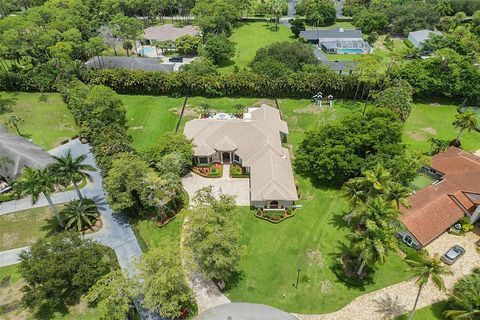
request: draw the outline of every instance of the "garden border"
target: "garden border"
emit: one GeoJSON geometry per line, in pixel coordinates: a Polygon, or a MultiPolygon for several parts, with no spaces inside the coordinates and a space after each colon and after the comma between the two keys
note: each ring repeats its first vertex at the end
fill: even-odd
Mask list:
{"type": "Polygon", "coordinates": [[[254,216],[259,219],[269,222],[273,224],[277,224],[295,216],[296,214],[296,210],[292,212],[293,213],[279,220],[272,220],[268,218],[263,216],[259,216],[257,213],[257,211],[254,212],[254,216]]]}

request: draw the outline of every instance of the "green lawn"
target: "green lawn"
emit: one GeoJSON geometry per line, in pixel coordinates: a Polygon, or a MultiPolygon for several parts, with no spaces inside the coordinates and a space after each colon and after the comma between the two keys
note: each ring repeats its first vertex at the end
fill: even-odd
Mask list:
{"type": "Polygon", "coordinates": [[[17,212],[0,216],[0,251],[3,251],[30,245],[37,241],[38,239],[53,235],[58,225],[57,221],[49,207],[40,207],[17,212]]]}
{"type": "MultiPolygon", "coordinates": [[[[412,150],[417,150],[428,151],[430,147],[428,139],[432,137],[452,141],[456,136],[458,130],[453,127],[452,123],[455,118],[457,105],[454,104],[444,103],[437,105],[425,102],[417,102],[413,108],[410,116],[405,125],[404,136],[404,140],[412,150]]],[[[461,136],[462,148],[469,151],[475,151],[480,149],[480,133],[474,131],[472,132],[466,132],[461,136]]]]}
{"type": "MultiPolygon", "coordinates": [[[[348,29],[356,29],[356,28],[351,22],[347,22],[344,21],[340,22],[335,22],[333,25],[324,27],[318,27],[318,29],[322,30],[328,30],[341,28],[348,29]]],[[[307,26],[307,29],[317,29],[315,26],[307,26]]]]}
{"type": "MultiPolygon", "coordinates": [[[[0,287],[0,305],[6,304],[18,306],[17,308],[7,313],[1,313],[1,320],[10,320],[25,319],[29,320],[38,319],[32,315],[29,311],[25,309],[19,304],[21,297],[21,289],[23,285],[21,281],[21,276],[18,271],[17,265],[11,265],[13,266],[0,267],[0,280],[9,275],[11,276],[8,286],[0,287]]],[[[86,302],[82,299],[80,303],[70,308],[68,313],[64,314],[60,312],[56,312],[52,317],[48,317],[48,319],[57,320],[94,320],[98,319],[98,313],[96,309],[88,307],[86,302]]]]}
{"type": "MultiPolygon", "coordinates": [[[[19,126],[20,132],[27,135],[35,143],[47,150],[51,149],[59,145],[63,140],[71,138],[78,132],[73,117],[63,102],[60,94],[54,93],[44,94],[47,98],[46,102],[39,99],[41,95],[38,93],[9,93],[1,92],[0,94],[3,99],[7,99],[14,102],[11,112],[0,115],[0,125],[3,125],[7,118],[12,115],[16,115],[23,119],[25,122],[19,126]]],[[[11,132],[16,132],[12,129],[11,132]]]]}
{"type": "MultiPolygon", "coordinates": [[[[126,106],[129,131],[133,138],[133,146],[140,150],[144,149],[156,141],[164,132],[175,129],[184,100],[183,98],[175,98],[164,96],[136,96],[122,95],[121,97],[126,106]]],[[[259,99],[241,98],[215,98],[193,97],[188,99],[186,110],[181,124],[183,129],[183,124],[187,121],[199,115],[198,111],[201,104],[207,103],[214,109],[218,111],[233,112],[235,104],[242,104],[249,107],[259,99]]]]}
{"type": "MultiPolygon", "coordinates": [[[[446,320],[446,319],[442,314],[448,304],[444,301],[439,302],[426,307],[419,309],[415,312],[414,317],[415,319],[428,320],[446,320]]],[[[399,320],[407,320],[409,315],[408,313],[403,315],[396,318],[394,319],[399,320]]]]}
{"type": "Polygon", "coordinates": [[[410,185],[412,189],[417,190],[419,190],[433,183],[434,181],[434,180],[422,174],[420,174],[412,181],[410,185]]]}
{"type": "Polygon", "coordinates": [[[290,41],[294,41],[293,35],[289,29],[281,24],[277,30],[273,30],[270,25],[265,22],[254,22],[250,23],[243,23],[233,30],[233,33],[230,39],[235,45],[236,54],[229,63],[220,68],[221,72],[231,71],[234,64],[241,69],[248,66],[255,56],[256,52],[259,48],[267,46],[275,42],[290,41]]]}

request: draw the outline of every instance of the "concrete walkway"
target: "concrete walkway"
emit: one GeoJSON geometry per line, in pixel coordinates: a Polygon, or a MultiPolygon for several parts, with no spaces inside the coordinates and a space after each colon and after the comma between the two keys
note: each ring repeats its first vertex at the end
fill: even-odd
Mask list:
{"type": "MultiPolygon", "coordinates": [[[[367,320],[375,320],[392,319],[402,314],[409,312],[413,306],[418,288],[415,283],[415,278],[361,296],[357,298],[337,312],[327,314],[309,315],[295,314],[300,320],[329,320],[344,319],[367,320]]],[[[475,242],[480,238],[471,232],[463,236],[457,236],[446,233],[432,243],[426,248],[431,256],[440,256],[444,253],[452,246],[456,244],[461,245],[466,251],[465,255],[460,258],[456,263],[449,267],[453,274],[444,278],[446,286],[448,290],[452,289],[455,283],[462,277],[471,273],[473,269],[480,265],[480,255],[476,249],[475,242]]],[[[447,292],[441,292],[430,283],[423,290],[419,301],[418,308],[424,307],[447,298],[447,292]]]]}
{"type": "MultiPolygon", "coordinates": [[[[86,236],[114,249],[121,268],[126,269],[131,276],[135,274],[134,265],[142,253],[139,245],[131,227],[122,214],[114,213],[106,201],[106,197],[102,185],[102,177],[99,171],[91,172],[93,182],[89,183],[81,191],[84,196],[93,199],[97,205],[102,218],[103,226],[98,232],[86,236]]],[[[93,155],[90,151],[89,145],[83,144],[77,139],[48,152],[52,155],[59,156],[66,154],[70,149],[74,158],[83,154],[87,154],[87,159],[85,162],[96,167],[95,161],[93,155]]],[[[32,206],[30,197],[0,204],[0,215],[11,213],[36,207],[41,207],[49,205],[42,195],[37,203],[32,206]]],[[[0,267],[16,263],[15,254],[18,256],[18,252],[28,247],[0,252],[0,267]]],[[[59,192],[51,196],[55,204],[64,203],[78,198],[75,191],[59,192]]]]}

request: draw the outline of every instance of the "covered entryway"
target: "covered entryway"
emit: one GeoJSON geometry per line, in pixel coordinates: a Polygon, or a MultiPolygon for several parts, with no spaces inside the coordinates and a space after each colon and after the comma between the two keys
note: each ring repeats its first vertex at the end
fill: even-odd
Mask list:
{"type": "Polygon", "coordinates": [[[225,164],[231,164],[232,162],[232,157],[231,152],[222,152],[222,163],[225,164]]]}

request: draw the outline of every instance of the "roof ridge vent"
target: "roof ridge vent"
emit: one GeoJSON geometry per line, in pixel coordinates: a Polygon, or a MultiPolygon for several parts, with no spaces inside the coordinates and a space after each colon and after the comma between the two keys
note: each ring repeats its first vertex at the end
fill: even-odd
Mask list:
{"type": "Polygon", "coordinates": [[[339,28],[339,32],[344,32],[344,28],[339,28]]]}

